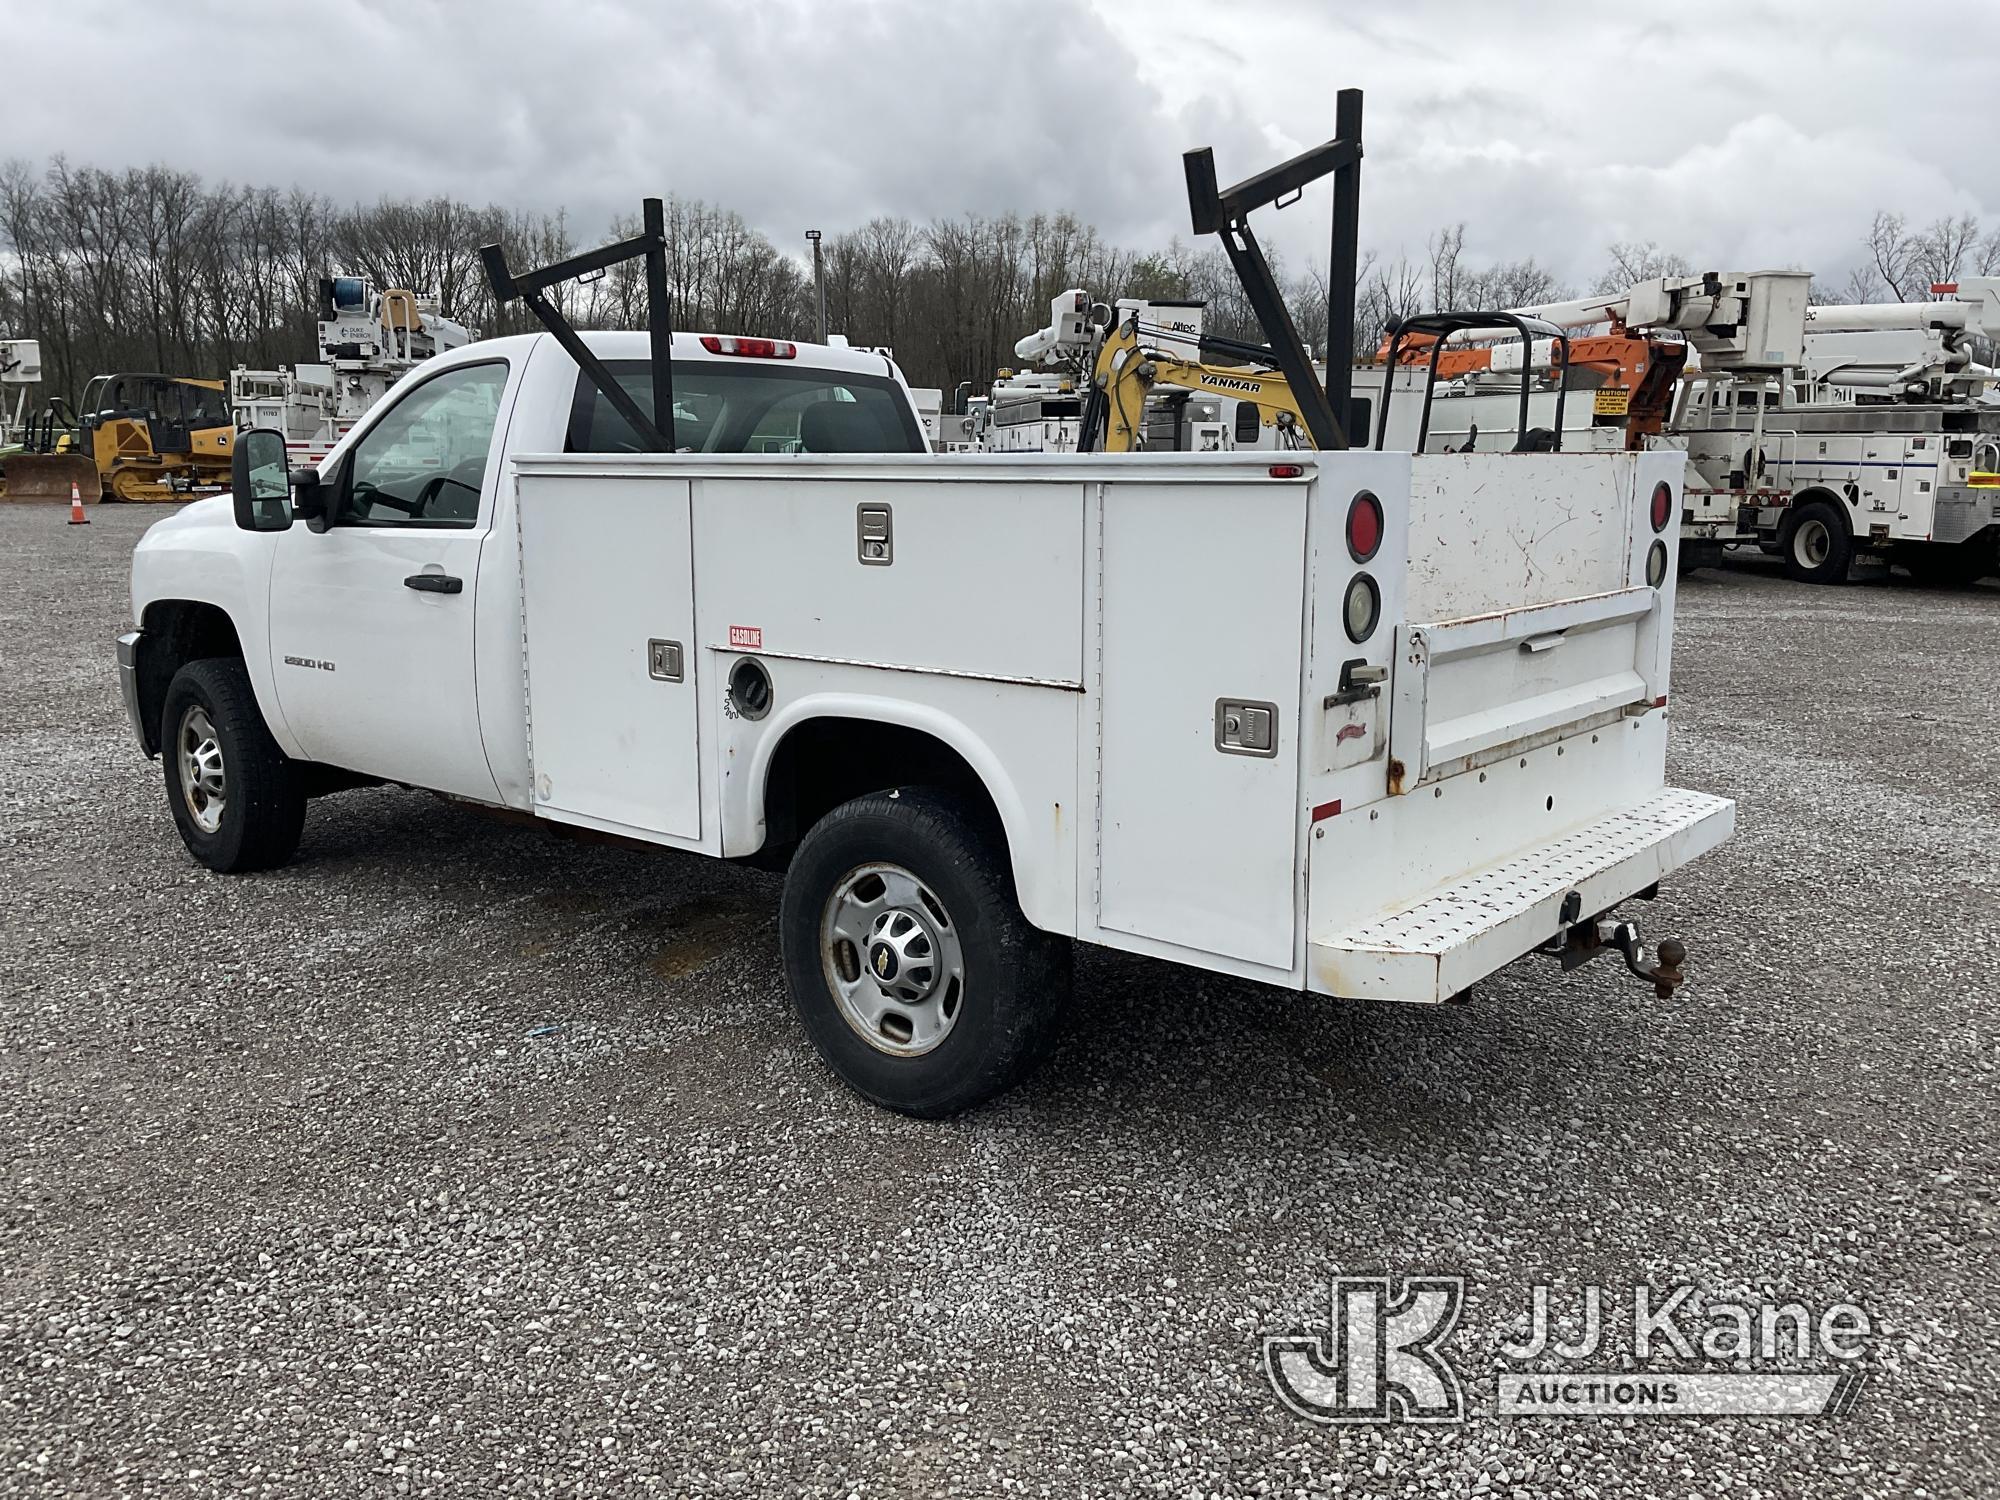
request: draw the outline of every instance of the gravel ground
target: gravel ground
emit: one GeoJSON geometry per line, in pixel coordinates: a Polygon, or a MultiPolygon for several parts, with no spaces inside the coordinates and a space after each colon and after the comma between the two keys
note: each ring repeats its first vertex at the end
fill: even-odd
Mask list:
{"type": "Polygon", "coordinates": [[[151,515],[104,508],[85,532],[52,508],[0,507],[0,808],[0,1156],[0,1489],[11,1494],[426,1494],[1974,1496],[2000,1489],[1990,1386],[1996,1374],[1993,975],[2000,962],[2000,590],[1930,593],[1898,580],[1811,591],[1752,564],[1685,584],[1676,689],[1675,777],[1741,800],[1738,838],[1671,883],[1646,925],[1690,939],[1694,982],[1662,1006],[1604,962],[1569,976],[1518,965],[1457,1009],[1338,1006],[1086,949],[1075,1025],[1046,1072],[1003,1104],[943,1126],[892,1118],[847,1095],[806,1051],[780,990],[772,877],[694,859],[562,844],[402,791],[360,791],[314,805],[298,862],[268,877],[218,879],[190,862],[121,717],[111,662],[131,545],[151,515]],[[1867,1388],[1835,1419],[1495,1420],[1490,1349],[1540,1282],[1778,1290],[1813,1305],[1852,1298],[1875,1319],[1867,1388]],[[1281,1408],[1260,1367],[1262,1336],[1325,1327],[1329,1277],[1362,1269],[1463,1274],[1469,1420],[1459,1427],[1315,1427],[1281,1408]]]}

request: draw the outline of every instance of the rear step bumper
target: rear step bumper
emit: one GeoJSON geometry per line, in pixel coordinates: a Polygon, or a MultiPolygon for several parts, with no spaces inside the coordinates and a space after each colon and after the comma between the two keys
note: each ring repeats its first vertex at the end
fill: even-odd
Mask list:
{"type": "Polygon", "coordinates": [[[1670,872],[1722,842],[1734,829],[1735,803],[1700,792],[1669,789],[1632,808],[1601,819],[1483,871],[1443,886],[1411,905],[1337,934],[1315,935],[1307,944],[1308,983],[1313,990],[1343,997],[1441,1003],[1565,930],[1564,905],[1572,891],[1580,897],[1573,909],[1587,919],[1652,886],[1670,872]]]}

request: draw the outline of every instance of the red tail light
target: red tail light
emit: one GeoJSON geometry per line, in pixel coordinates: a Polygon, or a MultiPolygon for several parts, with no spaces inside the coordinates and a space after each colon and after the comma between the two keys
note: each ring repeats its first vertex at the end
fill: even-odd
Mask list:
{"type": "Polygon", "coordinates": [[[1301,477],[1304,472],[1303,466],[1296,464],[1275,464],[1270,466],[1268,470],[1269,476],[1275,479],[1293,479],[1301,477]]]}
{"type": "Polygon", "coordinates": [[[1346,522],[1346,538],[1351,555],[1356,563],[1366,563],[1376,556],[1382,543],[1385,530],[1383,510],[1376,496],[1365,490],[1356,494],[1350,506],[1346,522]]]}
{"type": "Polygon", "coordinates": [[[1662,532],[1673,518],[1673,492],[1671,486],[1664,481],[1657,484],[1652,493],[1650,505],[1650,520],[1653,531],[1662,532]]]}
{"type": "Polygon", "coordinates": [[[699,342],[710,353],[734,356],[777,359],[791,359],[797,356],[797,346],[791,342],[749,337],[702,335],[699,342]]]}

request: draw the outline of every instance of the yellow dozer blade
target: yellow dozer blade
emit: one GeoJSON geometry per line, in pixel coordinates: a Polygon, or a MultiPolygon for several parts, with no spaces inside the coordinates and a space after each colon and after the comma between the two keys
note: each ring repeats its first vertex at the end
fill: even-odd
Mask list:
{"type": "Polygon", "coordinates": [[[43,501],[69,503],[72,483],[85,504],[97,504],[102,497],[102,486],[96,466],[91,457],[81,453],[36,453],[14,452],[0,459],[0,501],[43,501]]]}

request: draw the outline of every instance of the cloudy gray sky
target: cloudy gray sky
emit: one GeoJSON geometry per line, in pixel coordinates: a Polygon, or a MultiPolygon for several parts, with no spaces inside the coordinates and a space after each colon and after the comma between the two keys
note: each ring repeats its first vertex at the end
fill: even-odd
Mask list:
{"type": "MultiPolygon", "coordinates": [[[[11,54],[68,63],[9,70],[10,98],[0,110],[0,158],[52,155],[109,167],[160,161],[219,179],[312,187],[345,200],[438,193],[522,207],[566,207],[584,241],[646,193],[675,192],[730,205],[789,249],[808,225],[837,231],[883,212],[914,216],[1069,208],[1133,248],[1188,233],[1179,153],[1208,144],[1231,181],[1330,135],[1333,90],[1358,85],[1368,95],[1362,238],[1385,253],[1420,252],[1429,229],[1463,218],[1474,260],[1535,255],[1572,282],[1594,277],[1610,240],[1655,240],[1707,268],[1796,263],[1841,280],[1875,207],[1927,219],[1968,211],[2000,224],[1993,58],[2000,53],[2000,5],[1907,6],[1871,0],[1751,0],[1672,7],[1537,0],[1407,0],[1364,6],[1302,0],[619,0],[357,0],[43,4],[0,0],[11,54]]],[[[1268,227],[1292,261],[1325,255],[1325,187],[1268,227]]]]}

